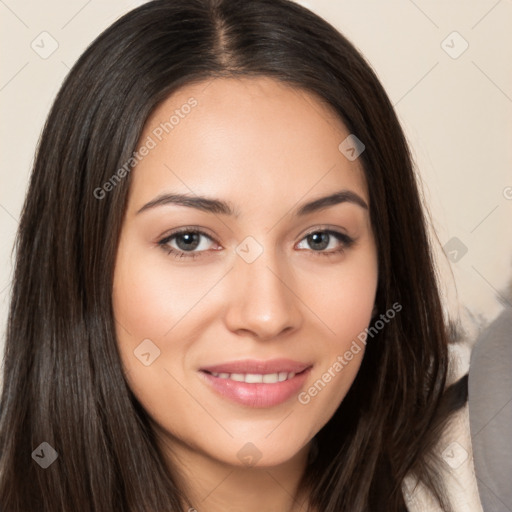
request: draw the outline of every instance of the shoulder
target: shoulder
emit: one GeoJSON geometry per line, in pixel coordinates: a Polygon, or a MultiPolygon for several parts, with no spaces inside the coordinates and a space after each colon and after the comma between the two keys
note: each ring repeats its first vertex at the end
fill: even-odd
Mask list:
{"type": "MultiPolygon", "coordinates": [[[[474,466],[471,438],[469,424],[469,415],[468,404],[454,414],[439,443],[437,449],[441,455],[443,467],[439,467],[439,475],[443,480],[449,502],[453,508],[453,512],[483,512],[480,500],[474,466]]],[[[417,485],[413,478],[407,477],[404,483],[406,501],[409,512],[444,512],[436,503],[434,499],[421,483],[417,485]]]]}
{"type": "Polygon", "coordinates": [[[482,503],[486,510],[512,510],[512,488],[509,483],[512,472],[512,460],[509,455],[512,451],[512,438],[509,434],[512,430],[512,308],[507,306],[494,321],[486,327],[478,338],[471,355],[471,362],[469,370],[469,415],[475,467],[482,503]]]}
{"type": "MultiPolygon", "coordinates": [[[[467,401],[464,406],[453,413],[446,427],[435,448],[440,459],[441,463],[438,469],[438,475],[444,485],[448,500],[454,512],[483,512],[475,470],[475,463],[473,455],[473,443],[470,426],[470,406],[467,401]]],[[[408,511],[413,512],[444,512],[439,506],[429,492],[422,483],[417,484],[411,476],[404,480],[404,488],[408,511]]],[[[453,374],[456,380],[468,374],[470,363],[471,349],[469,345],[465,343],[450,345],[453,374]]]]}

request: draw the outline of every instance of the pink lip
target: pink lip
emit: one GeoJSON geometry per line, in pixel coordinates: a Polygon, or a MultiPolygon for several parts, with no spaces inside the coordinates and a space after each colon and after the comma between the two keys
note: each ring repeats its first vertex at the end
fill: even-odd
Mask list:
{"type": "Polygon", "coordinates": [[[287,359],[276,359],[265,361],[252,360],[248,359],[246,360],[235,361],[201,368],[203,371],[219,373],[246,373],[267,374],[283,372],[291,373],[289,372],[299,373],[312,365],[287,359]]]}
{"type": "Polygon", "coordinates": [[[283,359],[269,361],[259,361],[247,360],[223,364],[200,369],[199,375],[219,394],[239,404],[255,408],[266,408],[275,406],[285,402],[293,396],[298,394],[309,374],[311,365],[283,359]],[[270,383],[245,383],[213,376],[207,372],[224,373],[251,373],[264,374],[284,372],[295,372],[296,374],[293,378],[282,382],[270,383]]]}

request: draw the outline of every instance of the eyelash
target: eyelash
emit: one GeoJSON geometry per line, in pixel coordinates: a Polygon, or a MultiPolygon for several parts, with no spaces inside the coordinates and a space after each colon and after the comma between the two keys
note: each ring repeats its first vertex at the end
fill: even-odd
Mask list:
{"type": "MultiPolygon", "coordinates": [[[[171,240],[182,234],[196,234],[201,235],[215,242],[213,238],[202,230],[195,228],[182,228],[159,240],[158,245],[169,255],[173,255],[173,257],[177,259],[186,258],[195,259],[203,253],[208,251],[180,251],[173,248],[168,245],[171,240]]],[[[317,255],[328,257],[342,253],[353,245],[355,241],[354,239],[343,233],[328,229],[316,229],[304,235],[303,239],[301,241],[314,234],[325,233],[333,236],[339,240],[342,244],[340,248],[333,251],[311,251],[317,255]]]]}

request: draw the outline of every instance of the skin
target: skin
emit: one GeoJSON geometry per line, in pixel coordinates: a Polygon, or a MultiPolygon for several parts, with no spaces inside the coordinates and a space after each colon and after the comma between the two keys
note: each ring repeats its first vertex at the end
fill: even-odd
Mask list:
{"type": "Polygon", "coordinates": [[[192,96],[198,104],[139,162],[132,172],[128,204],[122,228],[114,275],[113,301],[119,350],[130,388],[150,416],[168,464],[180,470],[180,480],[198,511],[299,511],[305,496],[292,500],[305,467],[311,439],[334,414],[358,372],[365,347],[307,404],[300,403],[295,395],[283,404],[267,408],[253,408],[233,402],[212,390],[198,374],[201,367],[243,359],[289,358],[314,365],[301,391],[309,389],[345,353],[371,320],[377,284],[377,255],[368,209],[346,201],[300,217],[294,213],[299,205],[344,189],[354,192],[369,205],[367,186],[359,160],[349,161],[337,147],[350,134],[340,120],[314,95],[267,78],[223,78],[184,87],[165,100],[146,122],[141,144],[165,121],[192,96]],[[173,204],[162,205],[136,212],[159,195],[169,192],[204,196],[228,201],[239,214],[238,218],[173,204]],[[168,254],[168,247],[184,252],[183,236],[169,241],[166,248],[157,243],[176,229],[189,226],[200,228],[212,238],[201,236],[195,259],[168,254]],[[305,236],[327,228],[350,236],[356,241],[348,247],[332,235],[320,249],[305,236]],[[147,367],[133,353],[145,338],[159,348],[161,354],[147,367]],[[250,235],[264,251],[250,264],[235,250],[250,235]],[[258,449],[260,459],[250,467],[236,455],[249,441],[258,449]]]}

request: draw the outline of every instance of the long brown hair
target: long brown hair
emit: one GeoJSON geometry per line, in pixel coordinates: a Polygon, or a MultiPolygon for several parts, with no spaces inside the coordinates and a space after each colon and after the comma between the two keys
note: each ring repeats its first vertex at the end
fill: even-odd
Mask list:
{"type": "Polygon", "coordinates": [[[398,301],[404,309],[370,340],[357,378],[338,410],[316,437],[318,452],[304,475],[303,486],[310,490],[311,503],[323,512],[404,511],[405,504],[401,485],[406,474],[415,474],[444,503],[442,485],[436,475],[433,447],[446,417],[466,399],[464,393],[445,392],[448,367],[447,335],[424,218],[410,152],[393,107],[372,69],[349,41],[324,20],[289,0],[157,0],[129,12],[100,35],[78,60],[60,89],[42,133],[16,240],[16,263],[6,338],[0,424],[0,501],[3,512],[109,511],[144,512],[179,511],[184,499],[157,446],[148,417],[127,386],[117,350],[111,297],[114,263],[131,174],[100,199],[96,190],[131,158],[149,114],[170,94],[182,86],[214,77],[266,76],[312,92],[325,101],[366,148],[360,157],[369,189],[372,222],[379,257],[379,277],[376,306],[383,313],[398,301]],[[45,441],[58,452],[58,460],[45,470],[32,460],[32,451],[45,441]]]}

